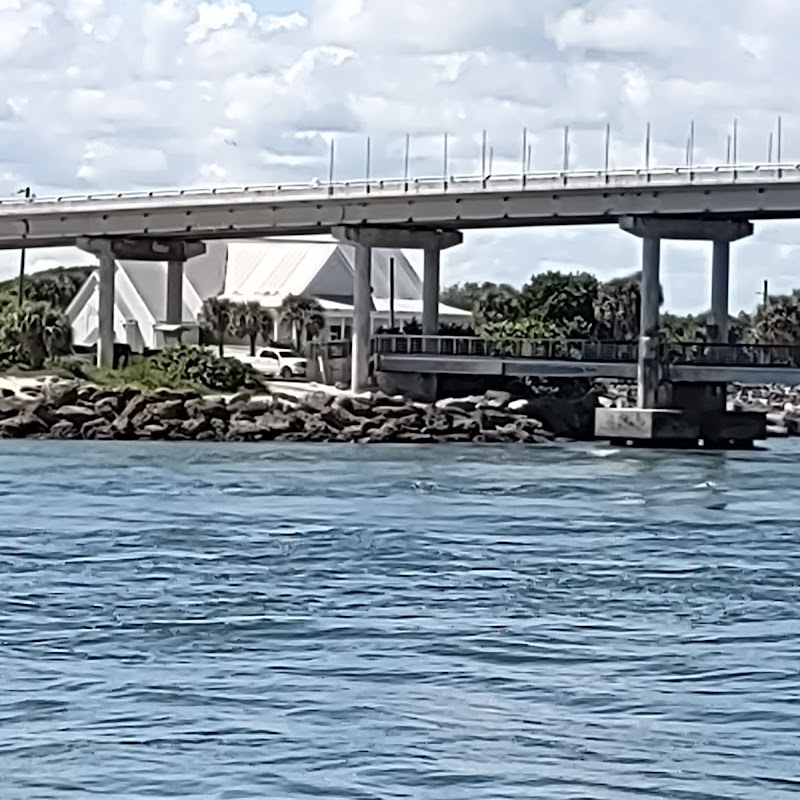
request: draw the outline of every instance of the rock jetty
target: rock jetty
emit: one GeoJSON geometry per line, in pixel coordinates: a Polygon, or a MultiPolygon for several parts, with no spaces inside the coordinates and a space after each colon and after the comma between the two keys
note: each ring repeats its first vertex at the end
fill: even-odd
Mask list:
{"type": "Polygon", "coordinates": [[[415,404],[403,398],[379,393],[351,396],[315,392],[299,397],[283,393],[257,394],[244,393],[231,397],[214,397],[190,391],[161,390],[145,391],[134,388],[112,389],[72,382],[54,381],[16,393],[6,391],[0,399],[0,438],[80,439],[87,440],[148,440],[238,442],[294,441],[307,442],[399,443],[511,443],[536,444],[558,439],[591,439],[595,395],[591,394],[577,400],[564,400],[550,396],[516,399],[506,392],[489,392],[485,395],[444,400],[433,405],[415,404]]]}
{"type": "Polygon", "coordinates": [[[800,436],[800,387],[792,386],[735,386],[729,398],[729,407],[734,410],[763,412],[767,414],[767,432],[770,437],[800,436]]]}

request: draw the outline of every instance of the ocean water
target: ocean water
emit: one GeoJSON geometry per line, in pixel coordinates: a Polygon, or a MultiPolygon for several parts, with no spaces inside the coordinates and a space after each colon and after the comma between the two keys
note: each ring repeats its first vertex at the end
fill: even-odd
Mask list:
{"type": "Polygon", "coordinates": [[[182,445],[110,443],[1,442],[0,447],[0,576],[0,797],[15,800],[61,798],[306,798],[452,800],[623,798],[787,800],[800,794],[800,447],[790,442],[771,444],[768,452],[717,454],[623,452],[601,447],[514,448],[182,445]]]}

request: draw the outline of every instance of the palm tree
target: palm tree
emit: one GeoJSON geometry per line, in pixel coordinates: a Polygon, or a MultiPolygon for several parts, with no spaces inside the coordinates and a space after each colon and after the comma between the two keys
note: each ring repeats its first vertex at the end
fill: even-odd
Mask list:
{"type": "Polygon", "coordinates": [[[224,336],[230,332],[234,316],[234,306],[229,300],[217,297],[212,297],[204,301],[199,318],[200,323],[203,329],[214,334],[217,340],[219,356],[224,357],[224,336]]]}
{"type": "Polygon", "coordinates": [[[250,356],[255,357],[257,338],[272,325],[272,316],[268,310],[263,308],[256,300],[244,303],[235,304],[233,308],[233,326],[234,334],[239,338],[245,338],[249,339],[250,356]]]}
{"type": "Polygon", "coordinates": [[[318,336],[325,329],[325,320],[323,308],[316,299],[301,295],[288,295],[284,300],[279,311],[281,319],[286,321],[290,326],[295,349],[300,350],[302,345],[318,336]]]}
{"type": "Polygon", "coordinates": [[[5,334],[8,341],[19,348],[19,353],[32,368],[40,369],[48,358],[69,354],[72,349],[72,331],[69,322],[62,312],[43,302],[27,302],[21,307],[10,313],[6,321],[5,334]]]}

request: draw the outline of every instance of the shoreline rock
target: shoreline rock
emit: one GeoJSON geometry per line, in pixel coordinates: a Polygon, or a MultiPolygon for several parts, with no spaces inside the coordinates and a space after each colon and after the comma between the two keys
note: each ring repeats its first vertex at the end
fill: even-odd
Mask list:
{"type": "Polygon", "coordinates": [[[13,439],[198,441],[221,442],[261,442],[438,443],[542,444],[556,440],[590,438],[596,396],[592,393],[578,400],[564,400],[553,397],[516,398],[505,392],[445,400],[432,404],[422,404],[378,392],[354,396],[313,392],[299,397],[290,393],[253,394],[245,391],[228,399],[193,392],[162,389],[144,392],[133,388],[112,389],[69,381],[51,381],[0,398],[0,438],[13,439]]]}

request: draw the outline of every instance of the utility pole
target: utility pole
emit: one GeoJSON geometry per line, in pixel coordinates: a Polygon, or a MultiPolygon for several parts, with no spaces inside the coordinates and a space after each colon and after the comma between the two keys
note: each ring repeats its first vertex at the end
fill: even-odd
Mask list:
{"type": "MultiPolygon", "coordinates": [[[[18,281],[18,307],[21,307],[23,303],[24,293],[24,281],[26,262],[26,250],[24,246],[20,252],[19,276],[18,281]]],[[[24,194],[25,199],[29,201],[32,197],[31,188],[27,186],[24,190],[20,190],[17,194],[24,194]]]]}
{"type": "Polygon", "coordinates": [[[763,304],[765,308],[768,304],[769,300],[768,285],[768,280],[765,279],[763,282],[763,304]]]}

